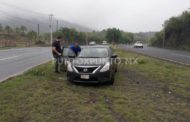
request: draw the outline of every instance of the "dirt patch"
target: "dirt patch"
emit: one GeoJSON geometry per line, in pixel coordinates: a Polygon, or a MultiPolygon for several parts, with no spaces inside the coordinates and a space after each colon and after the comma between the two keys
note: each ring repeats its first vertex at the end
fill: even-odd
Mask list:
{"type": "Polygon", "coordinates": [[[107,96],[104,96],[105,102],[107,108],[111,113],[114,118],[115,116],[115,120],[116,118],[118,122],[128,122],[122,114],[115,111],[112,106],[113,104],[112,100],[110,100],[112,99],[107,96]]]}
{"type": "MultiPolygon", "coordinates": [[[[132,86],[139,87],[141,89],[148,90],[150,92],[156,92],[160,91],[167,95],[173,96],[173,97],[182,99],[190,101],[190,97],[186,97],[181,95],[174,90],[176,89],[173,89],[170,87],[171,85],[167,83],[160,81],[154,80],[146,77],[141,74],[131,70],[127,69],[123,69],[120,73],[122,73],[126,76],[125,79],[126,82],[125,83],[126,86],[132,86]]],[[[187,91],[189,90],[187,89],[186,89],[187,91]]],[[[175,87],[178,88],[180,87],[175,87]]],[[[156,96],[158,96],[157,94],[156,96]]]]}
{"type": "Polygon", "coordinates": [[[95,104],[98,100],[97,99],[97,95],[95,93],[91,92],[90,91],[88,99],[83,103],[88,104],[95,104]]]}

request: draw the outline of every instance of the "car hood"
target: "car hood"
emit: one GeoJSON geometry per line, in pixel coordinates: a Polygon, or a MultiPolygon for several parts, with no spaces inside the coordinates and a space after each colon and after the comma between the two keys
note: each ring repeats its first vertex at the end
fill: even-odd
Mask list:
{"type": "Polygon", "coordinates": [[[76,66],[101,66],[105,64],[107,62],[109,62],[109,58],[75,58],[72,62],[73,65],[76,66]]]}

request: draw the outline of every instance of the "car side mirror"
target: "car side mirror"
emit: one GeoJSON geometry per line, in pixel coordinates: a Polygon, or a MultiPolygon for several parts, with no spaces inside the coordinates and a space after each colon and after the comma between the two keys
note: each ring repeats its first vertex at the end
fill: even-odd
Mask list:
{"type": "Polygon", "coordinates": [[[114,54],[110,57],[113,58],[117,58],[119,56],[116,54],[114,54]]]}

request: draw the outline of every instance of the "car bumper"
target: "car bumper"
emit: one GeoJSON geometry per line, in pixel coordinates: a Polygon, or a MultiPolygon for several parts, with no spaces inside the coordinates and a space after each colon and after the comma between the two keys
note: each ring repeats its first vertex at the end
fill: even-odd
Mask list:
{"type": "Polygon", "coordinates": [[[134,46],[134,48],[143,48],[143,46],[134,46]]]}
{"type": "Polygon", "coordinates": [[[108,72],[102,72],[104,73],[99,72],[94,74],[81,74],[74,72],[67,72],[67,77],[69,81],[79,83],[100,83],[107,82],[111,80],[111,76],[110,73],[111,75],[110,71],[106,71],[108,72]],[[89,75],[89,79],[81,79],[81,75],[89,75]]]}

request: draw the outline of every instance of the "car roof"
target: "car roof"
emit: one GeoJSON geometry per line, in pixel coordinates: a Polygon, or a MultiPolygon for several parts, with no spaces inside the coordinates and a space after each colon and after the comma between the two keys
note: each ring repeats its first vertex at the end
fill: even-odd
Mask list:
{"type": "MultiPolygon", "coordinates": [[[[81,48],[111,48],[111,46],[107,45],[88,45],[84,46],[81,46],[81,48]]],[[[64,47],[64,49],[69,49],[69,47],[64,47]]]]}

